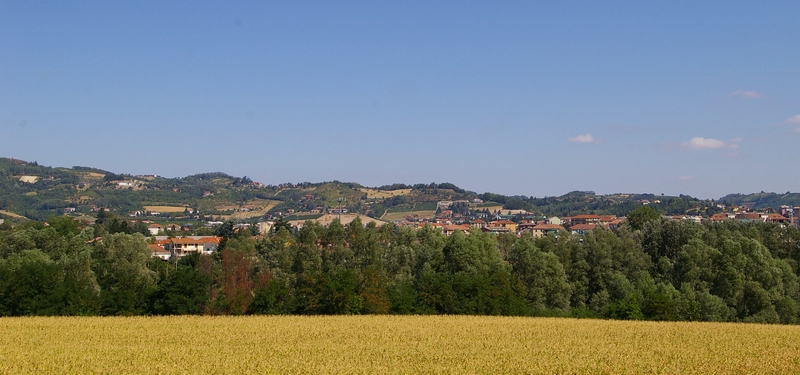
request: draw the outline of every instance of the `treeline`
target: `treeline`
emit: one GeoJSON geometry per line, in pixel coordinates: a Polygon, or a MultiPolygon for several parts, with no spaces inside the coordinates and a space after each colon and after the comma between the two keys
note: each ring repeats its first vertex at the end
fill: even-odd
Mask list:
{"type": "Polygon", "coordinates": [[[800,230],[767,224],[728,222],[709,224],[660,220],[635,221],[614,231],[598,229],[581,237],[562,232],[555,238],[456,232],[447,238],[431,226],[417,230],[394,226],[362,226],[358,219],[346,227],[336,222],[325,228],[309,221],[296,233],[279,222],[274,233],[261,239],[247,231],[233,233],[229,225],[220,229],[223,249],[208,256],[193,255],[167,262],[151,257],[144,236],[112,228],[113,218],[103,224],[82,228],[68,218],[59,218],[48,225],[29,224],[0,232],[0,315],[279,314],[460,314],[564,316],[633,319],[750,322],[797,324],[800,317],[800,282],[797,269],[800,258],[800,230]]]}

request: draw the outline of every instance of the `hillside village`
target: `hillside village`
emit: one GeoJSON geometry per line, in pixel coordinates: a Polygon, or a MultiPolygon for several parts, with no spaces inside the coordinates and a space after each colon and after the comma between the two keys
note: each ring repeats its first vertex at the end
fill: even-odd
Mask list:
{"type": "MultiPolygon", "coordinates": [[[[350,225],[357,217],[363,226],[371,225],[380,226],[388,223],[418,229],[427,226],[440,230],[444,235],[449,236],[459,230],[467,235],[474,231],[488,232],[496,235],[505,234],[515,235],[519,238],[528,233],[534,238],[546,236],[557,236],[562,233],[580,236],[599,228],[614,230],[626,221],[626,217],[618,217],[614,215],[581,214],[562,217],[542,217],[524,210],[497,210],[493,212],[486,210],[475,209],[477,205],[483,203],[479,198],[471,201],[438,201],[436,214],[431,217],[423,217],[412,213],[401,219],[389,222],[347,213],[344,209],[329,209],[327,214],[309,220],[324,226],[330,225],[336,219],[343,225],[350,225]],[[454,211],[454,207],[462,207],[462,212],[454,211]]],[[[169,223],[165,225],[149,222],[148,230],[152,237],[150,246],[153,256],[166,260],[172,257],[182,257],[193,252],[211,254],[219,243],[221,238],[216,236],[175,236],[179,233],[192,231],[190,224],[169,223]]],[[[665,220],[688,221],[698,223],[707,222],[711,223],[729,220],[743,222],[761,222],[787,226],[800,227],[800,217],[795,216],[800,207],[783,206],[779,213],[772,210],[751,210],[746,208],[732,207],[726,211],[714,214],[709,217],[680,215],[676,216],[661,216],[665,220]]],[[[234,231],[249,230],[261,237],[273,232],[276,220],[265,220],[254,224],[246,223],[231,224],[234,231]]],[[[301,229],[307,220],[290,220],[285,223],[295,230],[301,229]]],[[[223,222],[206,222],[205,228],[213,228],[223,225],[223,222]]],[[[319,213],[322,208],[313,211],[302,215],[319,213]]],[[[719,208],[724,210],[730,208],[719,204],[719,208]]],[[[283,221],[283,212],[276,215],[283,221]]],[[[644,207],[651,202],[640,202],[644,207]]]]}

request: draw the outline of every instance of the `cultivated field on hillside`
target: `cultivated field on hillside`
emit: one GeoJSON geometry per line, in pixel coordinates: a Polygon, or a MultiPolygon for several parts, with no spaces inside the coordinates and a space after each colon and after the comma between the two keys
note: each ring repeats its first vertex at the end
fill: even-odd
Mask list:
{"type": "Polygon", "coordinates": [[[359,190],[367,194],[367,199],[383,199],[407,195],[411,193],[413,189],[407,189],[385,190],[381,190],[366,188],[360,188],[359,190]]]}
{"type": "Polygon", "coordinates": [[[23,176],[19,177],[19,179],[20,182],[28,183],[32,184],[37,182],[39,179],[39,177],[37,176],[23,176]]]}
{"type": "Polygon", "coordinates": [[[94,172],[76,172],[82,179],[87,180],[102,180],[105,176],[105,174],[98,173],[94,172]]]}
{"type": "Polygon", "coordinates": [[[280,203],[280,201],[268,200],[253,200],[245,203],[246,206],[252,207],[252,210],[248,211],[244,211],[236,212],[230,215],[230,219],[235,220],[247,220],[256,217],[260,217],[268,213],[270,209],[271,209],[280,203]]]}
{"type": "MultiPolygon", "coordinates": [[[[183,206],[144,206],[144,210],[149,212],[170,213],[183,212],[188,208],[183,206]]],[[[191,210],[191,208],[188,209],[191,210]]]]}
{"type": "Polygon", "coordinates": [[[208,317],[183,316],[179,317],[0,318],[0,373],[366,373],[487,373],[574,373],[687,374],[734,373],[783,374],[800,372],[800,327],[747,324],[638,322],[544,318],[447,316],[344,316],[208,317]]]}
{"type": "Polygon", "coordinates": [[[27,220],[27,218],[25,216],[19,215],[15,213],[4,210],[0,210],[0,214],[5,215],[12,218],[21,219],[27,220]]]}

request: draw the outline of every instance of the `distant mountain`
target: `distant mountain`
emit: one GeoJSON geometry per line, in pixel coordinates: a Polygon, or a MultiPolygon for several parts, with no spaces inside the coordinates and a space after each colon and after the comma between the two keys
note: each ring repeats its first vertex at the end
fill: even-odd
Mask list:
{"type": "MultiPolygon", "coordinates": [[[[508,196],[490,193],[480,194],[460,188],[450,183],[405,185],[397,184],[371,188],[352,182],[292,183],[265,185],[245,177],[237,177],[219,172],[198,174],[181,178],[166,178],[161,176],[120,174],[95,168],[79,166],[68,168],[41,166],[36,163],[0,157],[0,216],[18,219],[17,215],[42,221],[53,215],[67,214],[89,220],[101,209],[107,209],[123,216],[134,215],[152,218],[191,220],[230,219],[236,221],[253,221],[278,213],[292,213],[297,217],[306,217],[339,208],[377,218],[391,214],[395,217],[408,213],[437,211],[437,201],[456,201],[455,209],[500,211],[525,210],[540,216],[565,216],[583,213],[610,214],[622,216],[639,205],[648,204],[664,214],[712,214],[717,210],[712,201],[698,199],[688,196],[658,196],[651,194],[626,194],[598,195],[590,191],[574,191],[559,197],[544,197],[508,196]]],[[[761,197],[757,205],[782,204],[787,200],[761,197]]],[[[740,195],[731,195],[729,200],[739,199],[740,195]]],[[[792,194],[795,198],[800,204],[800,195],[792,194]]]]}

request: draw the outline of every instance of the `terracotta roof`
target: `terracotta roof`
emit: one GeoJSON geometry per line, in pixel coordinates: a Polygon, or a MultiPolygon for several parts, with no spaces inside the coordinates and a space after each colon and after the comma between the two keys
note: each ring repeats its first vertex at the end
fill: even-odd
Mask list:
{"type": "Polygon", "coordinates": [[[583,231],[589,230],[593,230],[597,227],[596,224],[577,224],[570,227],[570,230],[574,231],[581,230],[585,230],[583,231]]]}
{"type": "Polygon", "coordinates": [[[582,215],[577,215],[572,217],[572,219],[598,219],[602,218],[598,215],[590,214],[580,214],[582,215]]]}
{"type": "Polygon", "coordinates": [[[148,247],[149,250],[154,253],[161,252],[168,252],[168,251],[161,247],[157,245],[151,244],[149,244],[148,247]]]}
{"type": "Polygon", "coordinates": [[[714,221],[718,221],[727,220],[728,218],[727,214],[721,213],[715,213],[717,214],[713,214],[709,219],[709,220],[714,221]]]}
{"type": "Polygon", "coordinates": [[[164,227],[158,224],[152,224],[147,227],[149,228],[162,228],[164,227]]]}
{"type": "Polygon", "coordinates": [[[775,213],[771,213],[767,215],[767,220],[774,221],[787,221],[790,220],[782,215],[775,213]]]}

